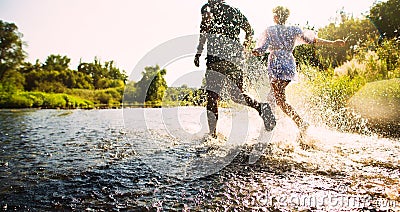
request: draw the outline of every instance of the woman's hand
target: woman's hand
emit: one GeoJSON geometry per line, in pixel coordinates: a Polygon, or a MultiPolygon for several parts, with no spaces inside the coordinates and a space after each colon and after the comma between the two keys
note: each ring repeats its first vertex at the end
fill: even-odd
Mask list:
{"type": "Polygon", "coordinates": [[[345,45],[345,41],[340,39],[334,40],[335,41],[329,40],[318,38],[316,38],[315,43],[315,45],[322,45],[333,46],[337,46],[341,47],[345,45]]]}
{"type": "Polygon", "coordinates": [[[333,45],[342,47],[345,46],[345,41],[340,39],[338,39],[334,41],[333,45]]]}

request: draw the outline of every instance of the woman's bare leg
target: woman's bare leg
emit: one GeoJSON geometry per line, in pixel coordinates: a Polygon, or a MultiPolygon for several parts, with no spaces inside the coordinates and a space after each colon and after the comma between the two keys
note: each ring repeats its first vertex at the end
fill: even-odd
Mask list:
{"type": "Polygon", "coordinates": [[[289,105],[286,101],[285,89],[290,82],[291,81],[277,80],[273,80],[271,83],[272,88],[274,92],[275,100],[276,98],[276,103],[282,110],[287,115],[292,118],[292,119],[296,124],[299,128],[304,128],[304,121],[298,114],[291,105],[289,105]]]}

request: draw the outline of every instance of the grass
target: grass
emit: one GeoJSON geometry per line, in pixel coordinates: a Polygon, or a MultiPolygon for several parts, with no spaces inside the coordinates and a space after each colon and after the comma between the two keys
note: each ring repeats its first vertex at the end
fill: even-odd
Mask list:
{"type": "Polygon", "coordinates": [[[81,108],[88,109],[94,108],[94,103],[91,101],[83,99],[82,98],[66,94],[57,94],[59,93],[52,94],[41,92],[18,92],[11,94],[7,97],[2,99],[0,102],[0,108],[47,108],[52,109],[56,108],[69,109],[81,108]]]}
{"type": "Polygon", "coordinates": [[[390,135],[399,135],[400,133],[400,78],[395,78],[397,79],[384,80],[368,83],[357,92],[349,101],[349,107],[362,117],[368,120],[368,126],[375,132],[390,135]]]}

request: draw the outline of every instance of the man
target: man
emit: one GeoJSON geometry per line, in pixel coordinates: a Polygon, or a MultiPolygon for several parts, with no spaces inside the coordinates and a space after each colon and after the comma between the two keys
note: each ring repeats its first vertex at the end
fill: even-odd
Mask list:
{"type": "Polygon", "coordinates": [[[196,55],[194,61],[195,65],[199,68],[199,60],[205,44],[207,41],[207,56],[206,61],[207,69],[205,77],[206,82],[207,102],[207,115],[210,135],[215,138],[216,136],[216,129],[218,117],[218,102],[220,98],[219,92],[226,83],[229,83],[228,86],[229,93],[233,101],[253,108],[257,110],[264,121],[265,129],[270,131],[276,126],[275,118],[272,113],[270,107],[267,103],[260,103],[243,93],[243,72],[238,68],[242,59],[243,45],[245,49],[252,42],[253,31],[247,19],[239,10],[228,5],[222,0],[210,0],[201,8],[202,18],[200,29],[200,37],[196,55]],[[240,44],[239,34],[241,29],[245,31],[246,35],[244,45],[240,44]]]}

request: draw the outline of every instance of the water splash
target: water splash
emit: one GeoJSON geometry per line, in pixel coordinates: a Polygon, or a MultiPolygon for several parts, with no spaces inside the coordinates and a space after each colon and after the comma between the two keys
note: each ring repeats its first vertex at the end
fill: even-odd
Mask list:
{"type": "MultiPolygon", "coordinates": [[[[297,139],[298,131],[294,123],[288,117],[278,115],[277,127],[270,142],[265,142],[260,136],[256,126],[262,126],[262,121],[255,111],[225,110],[221,116],[225,121],[230,119],[237,113],[249,114],[252,128],[247,139],[248,145],[242,144],[236,157],[227,165],[214,174],[193,180],[182,180],[160,174],[149,168],[137,148],[140,143],[144,145],[149,142],[160,142],[158,150],[171,153],[157,155],[163,159],[183,160],[191,150],[186,148],[181,140],[175,139],[162,129],[163,123],[157,116],[156,109],[148,109],[149,114],[154,116],[151,133],[159,135],[160,140],[145,140],[148,135],[145,126],[140,126],[141,121],[136,124],[136,134],[132,134],[120,124],[123,119],[121,110],[74,111],[69,115],[59,116],[64,111],[46,110],[14,112],[0,111],[0,151],[0,176],[2,180],[0,195],[0,206],[9,210],[109,210],[208,210],[320,210],[324,211],[339,210],[362,210],[366,208],[382,210],[398,210],[400,205],[399,194],[399,139],[379,138],[381,137],[339,132],[316,124],[310,129],[305,140],[312,147],[304,150],[297,139]],[[254,146],[263,143],[261,157],[251,163],[249,161],[254,146]],[[308,204],[298,200],[326,200],[325,205],[312,203],[308,204]],[[358,205],[350,205],[342,200],[360,201],[358,205]]],[[[204,108],[184,107],[181,116],[188,132],[201,132],[203,121],[199,115],[204,108]]],[[[230,127],[222,125],[218,127],[221,133],[229,137],[230,127]]],[[[142,109],[131,109],[141,113],[142,109]]]]}

